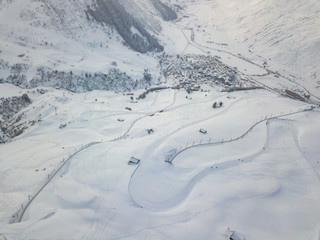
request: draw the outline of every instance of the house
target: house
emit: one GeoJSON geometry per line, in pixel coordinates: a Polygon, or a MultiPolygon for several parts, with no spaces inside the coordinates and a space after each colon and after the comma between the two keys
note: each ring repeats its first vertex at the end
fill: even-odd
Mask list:
{"type": "Polygon", "coordinates": [[[286,88],[285,93],[286,95],[292,98],[297,99],[303,101],[305,101],[305,98],[304,98],[300,95],[297,93],[287,89],[286,88]]]}
{"type": "Polygon", "coordinates": [[[136,165],[140,163],[140,160],[134,157],[131,157],[131,158],[128,163],[128,165],[136,165]]]}
{"type": "Polygon", "coordinates": [[[234,232],[233,232],[229,239],[232,240],[245,240],[245,237],[241,234],[234,232]]]}
{"type": "Polygon", "coordinates": [[[214,102],[212,106],[212,108],[217,108],[217,102],[214,102]]]}
{"type": "Polygon", "coordinates": [[[213,103],[212,108],[219,108],[223,106],[223,102],[221,100],[219,103],[215,102],[213,103]]]}
{"type": "Polygon", "coordinates": [[[199,131],[200,133],[205,134],[207,133],[207,130],[201,128],[199,131]]]}

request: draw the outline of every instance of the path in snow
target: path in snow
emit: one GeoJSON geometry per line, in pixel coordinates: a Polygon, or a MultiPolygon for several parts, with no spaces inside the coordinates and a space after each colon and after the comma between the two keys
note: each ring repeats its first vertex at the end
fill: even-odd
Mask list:
{"type": "MultiPolygon", "coordinates": [[[[241,150],[246,148],[237,146],[245,136],[261,123],[281,117],[297,114],[306,110],[302,110],[294,113],[284,114],[259,121],[252,126],[242,135],[230,141],[196,145],[185,149],[174,156],[173,160],[186,151],[193,148],[215,147],[216,145],[236,143],[236,146],[229,146],[229,149],[240,149],[240,151],[234,154],[233,159],[216,164],[212,161],[210,166],[199,167],[196,169],[192,169],[177,167],[164,163],[161,167],[158,163],[151,166],[139,165],[131,177],[128,188],[130,195],[136,204],[144,208],[155,210],[161,210],[170,209],[176,206],[186,200],[191,191],[198,182],[209,174],[214,173],[215,170],[221,170],[236,166],[240,164],[252,161],[264,152],[270,143],[269,138],[269,127],[267,127],[267,139],[263,147],[255,153],[250,155],[246,156],[245,152],[241,152],[241,150]],[[241,156],[241,162],[239,157],[239,156],[241,156]]],[[[260,138],[257,134],[258,138],[253,141],[258,142],[260,138]]],[[[248,143],[244,141],[243,146],[244,146],[248,143]]]]}
{"type": "MultiPolygon", "coordinates": [[[[38,190],[31,196],[29,196],[29,198],[27,202],[21,205],[21,209],[20,209],[15,213],[12,215],[12,219],[9,221],[12,223],[21,222],[23,218],[26,211],[30,205],[35,199],[43,190],[54,178],[57,174],[66,164],[70,162],[72,158],[82,151],[91,147],[97,144],[103,143],[103,141],[99,142],[93,142],[89,143],[77,150],[71,155],[69,157],[62,161],[61,165],[56,168],[48,177],[48,178],[38,190]]],[[[136,123],[141,120],[164,109],[167,109],[174,105],[176,98],[177,91],[174,92],[174,93],[172,102],[164,108],[151,113],[148,113],[141,117],[133,121],[126,132],[119,137],[118,137],[114,139],[110,140],[110,142],[116,141],[126,137],[127,135],[136,123]]],[[[0,200],[3,201],[7,201],[4,199],[0,200]]]]}

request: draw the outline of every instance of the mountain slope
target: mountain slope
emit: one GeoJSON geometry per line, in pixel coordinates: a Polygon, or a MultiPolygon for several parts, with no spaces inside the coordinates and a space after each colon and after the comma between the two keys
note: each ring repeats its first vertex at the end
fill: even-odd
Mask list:
{"type": "MultiPolygon", "coordinates": [[[[0,82],[12,82],[23,87],[32,87],[41,85],[42,79],[35,79],[36,84],[29,84],[35,75],[42,74],[37,68],[46,69],[47,76],[54,76],[51,82],[44,85],[64,87],[82,83],[81,89],[67,88],[74,91],[86,91],[94,89],[113,89],[112,85],[102,74],[110,75],[110,68],[119,72],[118,76],[125,74],[129,76],[125,82],[118,83],[117,90],[146,86],[143,75],[146,68],[150,71],[154,84],[161,76],[158,61],[150,51],[163,51],[174,54],[208,54],[210,48],[230,52],[235,55],[241,55],[257,64],[267,64],[273,72],[279,72],[306,87],[315,94],[320,93],[320,31],[320,2],[312,0],[295,1],[264,1],[260,0],[244,1],[221,1],[193,0],[169,1],[151,0],[117,1],[113,0],[49,1],[13,0],[15,1],[1,1],[0,10],[0,59],[1,65],[0,82]],[[102,86],[96,86],[95,82],[101,82],[101,79],[84,77],[97,73],[104,78],[102,86]],[[12,67],[19,63],[19,68],[26,69],[18,77],[12,67]],[[56,77],[54,71],[59,71],[58,75],[71,80],[66,84],[61,84],[62,78],[56,77]],[[146,53],[137,55],[136,51],[146,53]],[[192,41],[196,48],[189,45],[192,41]],[[191,29],[190,36],[186,29],[191,29]],[[83,86],[84,81],[89,87],[83,86]]],[[[225,57],[225,62],[233,67],[239,67],[225,57]]],[[[209,54],[221,56],[221,51],[216,51],[209,54]]]]}
{"type": "Polygon", "coordinates": [[[161,30],[161,21],[173,20],[176,16],[175,12],[159,1],[102,1],[87,0],[79,1],[72,0],[68,1],[26,1],[16,0],[8,2],[1,1],[0,18],[0,28],[1,32],[0,41],[0,81],[13,83],[22,87],[51,86],[56,86],[75,91],[88,91],[98,89],[122,91],[147,86],[152,82],[145,82],[144,75],[145,70],[149,69],[153,77],[152,84],[159,78],[159,70],[157,61],[150,55],[140,55],[135,52],[162,51],[163,47],[156,38],[156,34],[161,30]],[[145,14],[141,4],[146,7],[145,14]]]}
{"type": "Polygon", "coordinates": [[[195,29],[200,29],[199,36],[196,40],[197,42],[215,47],[221,47],[220,43],[224,43],[229,44],[222,49],[231,49],[235,45],[241,45],[240,49],[234,50],[235,55],[243,50],[244,54],[249,55],[248,50],[264,58],[272,68],[284,73],[295,75],[298,81],[312,89],[318,88],[317,92],[319,93],[320,83],[320,2],[313,0],[293,0],[289,1],[285,0],[277,1],[273,0],[269,1],[257,0],[246,1],[242,0],[238,1],[227,1],[217,0],[213,1],[201,0],[183,0],[189,18],[184,20],[184,24],[195,29]]]}
{"type": "Polygon", "coordinates": [[[308,78],[308,69],[318,68],[318,0],[281,1],[160,0],[0,0],[0,240],[27,239],[206,239],[225,240],[230,238],[269,240],[283,240],[320,239],[320,168],[319,155],[320,127],[320,91],[316,82],[318,75],[308,78]],[[300,53],[294,58],[293,49],[300,53]]]}

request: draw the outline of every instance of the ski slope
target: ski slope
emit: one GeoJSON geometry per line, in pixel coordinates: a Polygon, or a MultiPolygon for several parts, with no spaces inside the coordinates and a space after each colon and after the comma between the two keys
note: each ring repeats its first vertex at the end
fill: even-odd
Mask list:
{"type": "Polygon", "coordinates": [[[319,187],[320,166],[317,162],[318,150],[310,144],[317,141],[320,129],[316,123],[320,113],[314,110],[299,113],[262,122],[252,129],[245,137],[233,142],[226,141],[245,133],[253,123],[267,116],[308,109],[311,105],[275,95],[265,90],[228,93],[220,93],[213,89],[208,92],[191,93],[192,100],[185,98],[186,92],[169,89],[149,94],[146,99],[131,104],[129,96],[99,91],[81,94],[72,94],[61,90],[47,89],[50,94],[43,96],[34,96],[34,107],[41,109],[47,98],[60,98],[54,102],[57,112],[44,109],[47,115],[43,115],[41,123],[9,143],[1,145],[1,234],[8,239],[65,239],[70,237],[74,239],[131,239],[152,238],[184,239],[204,238],[227,239],[233,230],[245,234],[246,238],[251,239],[258,235],[263,239],[283,239],[284,235],[292,239],[317,239],[319,232],[319,187]],[[93,141],[100,142],[74,155],[41,191],[26,210],[21,223],[7,224],[10,217],[29,199],[47,180],[49,174],[61,165],[63,160],[86,144],[93,141]],[[177,156],[172,165],[164,161],[170,150],[210,140],[215,141],[226,140],[220,145],[194,147],[177,156]],[[132,155],[142,160],[139,167],[126,165],[132,155]],[[223,108],[211,109],[212,101],[223,100],[223,108]],[[198,132],[201,127],[209,132],[205,135],[198,132]],[[68,123],[65,128],[59,130],[59,125],[64,122],[68,123]],[[154,133],[149,135],[145,129],[154,128],[154,133]],[[132,107],[132,111],[125,110],[126,106],[132,107]],[[124,122],[116,121],[121,116],[124,122]]]}
{"type": "MultiPolygon", "coordinates": [[[[154,6],[158,1],[126,1],[127,11],[136,15],[164,46],[165,53],[138,54],[124,44],[119,34],[110,27],[88,22],[83,12],[93,1],[15,1],[0,2],[0,58],[10,65],[22,63],[29,67],[25,74],[31,80],[39,66],[75,74],[107,73],[111,67],[116,67],[138,81],[148,68],[155,83],[164,89],[148,93],[144,99],[137,99],[145,90],[145,84],[139,82],[133,92],[95,91],[76,93],[50,86],[24,89],[5,83],[0,83],[0,99],[28,94],[32,103],[14,116],[23,113],[21,122],[35,122],[20,135],[0,146],[0,240],[23,239],[203,239],[227,240],[234,232],[246,239],[277,240],[320,240],[320,151],[318,145],[320,141],[319,81],[319,3],[311,0],[284,2],[265,1],[235,2],[197,0],[169,1],[179,15],[175,21],[161,21],[154,6]],[[186,79],[165,78],[158,59],[167,54],[178,55],[214,56],[239,74],[239,79],[263,88],[249,91],[222,92],[222,86],[207,83],[200,86],[202,90],[189,93],[183,88],[174,88],[178,82],[186,79]],[[305,101],[294,100],[284,95],[286,88],[306,97],[305,101]],[[127,165],[132,156],[139,159],[139,165],[127,165]],[[213,103],[222,101],[223,107],[212,109],[213,103]],[[64,9],[74,13],[63,18],[64,9]],[[200,128],[206,130],[206,134],[199,133],[200,128]]],[[[0,80],[14,73],[1,61],[0,80]]]]}

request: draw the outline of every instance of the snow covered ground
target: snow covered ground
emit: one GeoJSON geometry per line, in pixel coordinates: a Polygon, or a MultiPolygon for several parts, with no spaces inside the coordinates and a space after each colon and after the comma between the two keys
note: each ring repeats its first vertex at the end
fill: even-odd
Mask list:
{"type": "Polygon", "coordinates": [[[320,140],[320,129],[318,123],[320,113],[316,110],[302,112],[261,122],[238,141],[227,142],[242,135],[257,121],[274,116],[311,108],[308,104],[282,97],[264,90],[228,93],[222,93],[212,89],[208,92],[194,92],[186,99],[187,92],[169,89],[151,93],[137,103],[131,103],[130,96],[108,92],[97,91],[79,94],[48,88],[47,94],[32,97],[33,103],[27,112],[43,110],[41,122],[11,142],[0,146],[1,158],[1,196],[1,224],[0,233],[7,239],[216,239],[228,239],[233,230],[245,235],[246,239],[284,239],[319,239],[320,191],[320,176],[319,151],[316,145],[320,140]],[[15,213],[43,184],[51,173],[79,148],[91,142],[98,143],[74,155],[33,201],[26,211],[20,223],[8,224],[15,213]],[[172,149],[180,150],[188,146],[211,141],[223,143],[195,147],[183,152],[174,159],[172,164],[164,162],[172,149]],[[142,160],[139,167],[127,164],[132,156],[142,160]],[[211,108],[214,101],[223,101],[223,107],[216,109],[211,108]],[[207,134],[200,134],[199,128],[207,129],[207,134]],[[148,134],[146,129],[153,129],[154,133],[148,134]],[[63,123],[67,124],[65,128],[58,128],[63,123]],[[50,107],[48,101],[55,99],[50,107]],[[133,111],[126,110],[129,106],[133,111]]]}
{"type": "MultiPolygon", "coordinates": [[[[188,81],[188,76],[173,75],[166,79],[158,60],[169,56],[154,53],[142,54],[133,51],[123,45],[119,35],[106,26],[91,25],[78,15],[92,1],[56,1],[50,5],[45,1],[26,1],[0,2],[0,57],[10,65],[23,62],[28,66],[27,77],[33,78],[36,68],[40,66],[81,75],[98,72],[108,73],[110,67],[116,67],[136,80],[143,76],[145,69],[149,69],[155,82],[161,82],[162,90],[149,92],[144,99],[136,100],[145,90],[141,89],[130,92],[96,91],[77,93],[51,87],[24,89],[5,83],[0,83],[0,98],[9,98],[26,94],[33,102],[14,116],[23,113],[19,122],[33,122],[22,134],[0,146],[0,240],[23,239],[207,239],[227,240],[234,233],[247,239],[320,240],[320,151],[318,145],[320,141],[319,77],[318,19],[319,3],[305,0],[302,5],[295,1],[278,7],[296,10],[291,18],[289,9],[275,14],[272,1],[233,2],[196,0],[170,1],[182,6],[177,20],[169,22],[157,21],[159,16],[150,16],[150,26],[162,28],[156,33],[167,54],[172,54],[168,69],[176,64],[172,59],[189,54],[190,64],[204,56],[214,56],[224,64],[220,68],[237,73],[237,80],[265,88],[248,91],[222,92],[223,87],[208,81],[201,84],[192,80],[189,84],[200,84],[202,91],[187,93],[185,88],[173,89],[180,81],[188,81]],[[294,100],[283,95],[287,89],[297,92],[305,101],[294,100]],[[65,9],[76,14],[62,18],[57,9],[65,9]],[[127,165],[132,156],[139,159],[140,165],[127,165]],[[212,108],[213,103],[222,101],[222,107],[212,108]],[[303,32],[299,24],[302,20],[305,27],[303,32]],[[282,37],[283,31],[290,35],[282,37]]],[[[13,74],[1,60],[0,79],[13,74]]],[[[155,8],[147,4],[148,16],[156,13],[155,8]]],[[[143,1],[137,0],[139,9],[143,9],[143,1]]]]}
{"type": "Polygon", "coordinates": [[[187,36],[193,36],[192,41],[197,46],[188,45],[187,51],[193,48],[201,46],[206,48],[206,51],[221,56],[221,51],[228,55],[222,56],[225,63],[232,62],[232,58],[229,53],[242,57],[261,65],[264,63],[267,68],[289,76],[295,81],[306,86],[319,94],[320,50],[320,5],[319,1],[309,0],[275,1],[254,0],[252,1],[231,1],[227,2],[220,0],[213,1],[203,0],[185,0],[184,2],[187,9],[182,19],[178,22],[180,29],[184,31],[187,36]]]}

